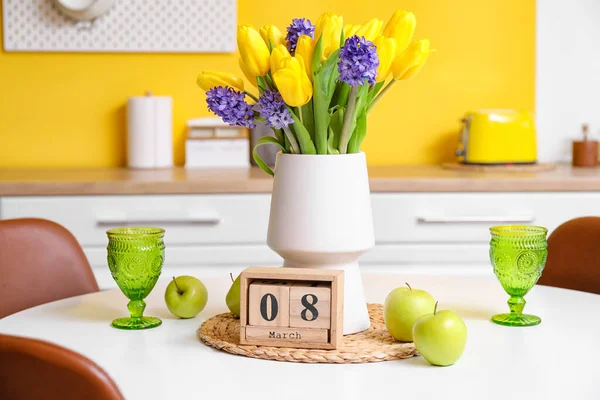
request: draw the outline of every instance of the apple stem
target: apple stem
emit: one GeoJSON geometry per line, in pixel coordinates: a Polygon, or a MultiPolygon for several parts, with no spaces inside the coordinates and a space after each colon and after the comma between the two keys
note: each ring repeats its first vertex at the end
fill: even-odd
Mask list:
{"type": "Polygon", "coordinates": [[[173,281],[176,287],[177,291],[181,296],[183,293],[180,289],[176,281],[176,279],[177,278],[173,277],[173,281]]]}
{"type": "Polygon", "coordinates": [[[436,315],[438,303],[437,300],[434,307],[434,310],[433,315],[436,315]]]}
{"type": "Polygon", "coordinates": [[[230,272],[230,278],[233,283],[234,281],[233,274],[230,272]]]}
{"type": "Polygon", "coordinates": [[[408,290],[412,291],[412,289],[410,285],[406,282],[405,281],[405,285],[410,289],[408,290]]]}

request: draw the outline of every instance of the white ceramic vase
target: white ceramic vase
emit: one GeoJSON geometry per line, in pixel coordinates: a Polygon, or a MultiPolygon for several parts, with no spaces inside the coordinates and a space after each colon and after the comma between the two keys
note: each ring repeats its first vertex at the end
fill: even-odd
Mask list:
{"type": "Polygon", "coordinates": [[[274,184],[272,194],[267,244],[284,259],[284,267],[289,267],[344,270],[344,335],[356,333],[369,328],[370,322],[358,262],[359,257],[374,246],[374,240],[368,174],[365,153],[342,155],[300,155],[279,153],[276,160],[274,184]]]}

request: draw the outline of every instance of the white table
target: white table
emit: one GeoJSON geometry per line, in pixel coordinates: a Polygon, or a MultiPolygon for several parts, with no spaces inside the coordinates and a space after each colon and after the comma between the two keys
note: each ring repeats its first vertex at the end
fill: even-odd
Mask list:
{"type": "Polygon", "coordinates": [[[464,318],[468,328],[468,341],[464,355],[454,366],[443,368],[429,366],[422,357],[390,362],[354,365],[309,365],[250,359],[217,351],[204,345],[197,339],[196,330],[204,319],[226,310],[224,298],[230,282],[228,277],[204,280],[210,293],[208,305],[198,317],[188,320],[179,320],[170,315],[162,298],[166,281],[160,282],[147,300],[148,306],[145,314],[163,318],[163,326],[147,331],[119,331],[108,326],[111,320],[126,314],[126,299],[119,291],[114,290],[76,297],[33,308],[0,320],[0,332],[48,340],[79,352],[95,361],[111,375],[127,399],[212,399],[217,398],[256,399],[365,399],[369,398],[398,399],[600,399],[600,296],[581,292],[537,286],[526,296],[528,304],[525,310],[543,317],[542,325],[525,328],[508,328],[493,324],[488,320],[494,313],[507,311],[507,297],[496,280],[371,275],[364,277],[367,300],[382,303],[389,291],[407,281],[414,287],[428,290],[440,303],[440,309],[453,309],[464,318]]]}

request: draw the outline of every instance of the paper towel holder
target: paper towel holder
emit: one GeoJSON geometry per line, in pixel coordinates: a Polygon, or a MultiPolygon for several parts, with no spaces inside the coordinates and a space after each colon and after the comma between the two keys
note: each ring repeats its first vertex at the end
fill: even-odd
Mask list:
{"type": "Polygon", "coordinates": [[[147,90],[144,95],[129,97],[127,104],[127,165],[131,168],[173,168],[172,118],[172,98],[168,96],[153,96],[151,91],[147,90]]]}

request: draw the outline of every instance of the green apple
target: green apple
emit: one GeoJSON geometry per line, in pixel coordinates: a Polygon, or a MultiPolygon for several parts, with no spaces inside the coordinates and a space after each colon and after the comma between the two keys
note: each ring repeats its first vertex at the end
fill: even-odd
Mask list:
{"type": "Polygon", "coordinates": [[[197,278],[190,276],[181,276],[176,278],[174,277],[167,287],[165,293],[165,302],[170,312],[181,318],[193,318],[204,309],[208,299],[208,293],[204,284],[197,278]]]}
{"type": "Polygon", "coordinates": [[[397,340],[407,342],[413,341],[412,329],[416,320],[423,315],[432,313],[435,305],[435,301],[429,293],[423,290],[413,289],[406,283],[407,287],[400,287],[391,291],[386,298],[384,308],[384,320],[389,333],[397,340]]]}
{"type": "Polygon", "coordinates": [[[429,363],[439,366],[446,366],[454,364],[461,356],[465,348],[467,337],[467,329],[465,324],[459,315],[454,312],[449,310],[445,310],[437,312],[437,302],[433,313],[421,316],[415,323],[413,329],[413,333],[414,343],[417,349],[429,363]]]}
{"type": "MultiPolygon", "coordinates": [[[[240,316],[240,275],[233,281],[233,282],[226,296],[226,302],[227,306],[231,312],[233,314],[238,317],[240,316]]],[[[230,274],[231,279],[233,280],[233,276],[230,274]]]]}

